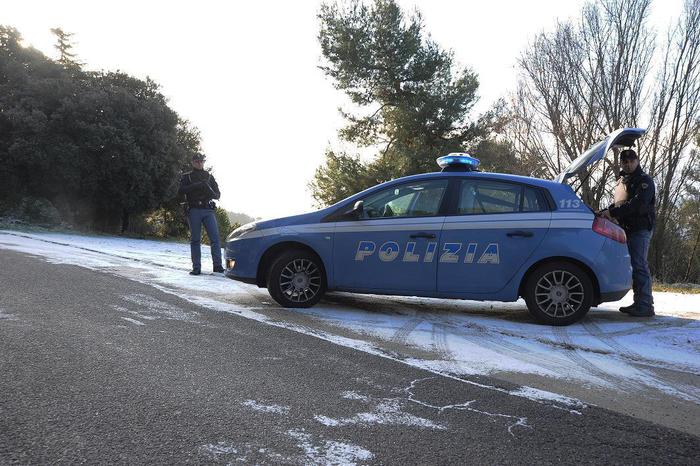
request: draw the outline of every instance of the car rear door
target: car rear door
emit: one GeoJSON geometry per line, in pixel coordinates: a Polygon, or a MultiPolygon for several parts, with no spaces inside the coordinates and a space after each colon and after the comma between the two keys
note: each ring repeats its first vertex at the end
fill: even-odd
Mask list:
{"type": "Polygon", "coordinates": [[[610,148],[614,148],[629,147],[633,146],[637,139],[644,135],[647,130],[640,128],[621,128],[611,133],[604,139],[594,144],[586,151],[578,157],[562,172],[555,178],[555,181],[562,183],[573,176],[582,172],[605,157],[610,148]]]}
{"type": "Polygon", "coordinates": [[[338,222],[335,229],[333,259],[335,288],[347,290],[374,290],[386,292],[435,292],[437,275],[436,252],[444,217],[442,210],[448,183],[448,178],[432,178],[427,180],[409,182],[389,187],[366,196],[363,200],[363,216],[358,220],[338,222]]]}
{"type": "Polygon", "coordinates": [[[502,289],[540,244],[549,228],[551,214],[544,192],[538,188],[518,183],[477,177],[464,177],[459,182],[456,210],[453,215],[446,217],[440,243],[438,266],[438,293],[491,293],[502,289]]]}

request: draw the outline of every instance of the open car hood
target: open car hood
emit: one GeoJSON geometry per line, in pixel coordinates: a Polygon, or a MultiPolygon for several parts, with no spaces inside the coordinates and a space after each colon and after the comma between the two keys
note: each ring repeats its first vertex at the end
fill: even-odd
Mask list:
{"type": "Polygon", "coordinates": [[[617,147],[629,147],[633,145],[637,139],[645,133],[647,129],[637,128],[622,128],[611,133],[604,139],[594,144],[585,152],[573,161],[569,167],[568,167],[555,178],[555,181],[561,183],[595,163],[604,158],[610,148],[617,147]]]}

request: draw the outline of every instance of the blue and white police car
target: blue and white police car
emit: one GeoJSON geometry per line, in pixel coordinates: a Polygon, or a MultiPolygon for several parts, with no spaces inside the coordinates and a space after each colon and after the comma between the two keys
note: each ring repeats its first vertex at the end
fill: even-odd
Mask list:
{"type": "Polygon", "coordinates": [[[564,181],[602,159],[612,147],[630,147],[646,130],[626,127],[615,131],[580,156],[553,181],[514,175],[476,171],[478,160],[465,154],[451,154],[437,159],[441,172],[409,176],[374,186],[320,211],[244,225],[231,233],[226,240],[226,277],[266,287],[273,299],[286,308],[309,307],[317,303],[327,290],[363,293],[483,300],[514,301],[523,296],[532,315],[545,324],[566,325],[576,321],[601,302],[619,300],[631,289],[631,268],[624,230],[593,212],[564,181]]]}

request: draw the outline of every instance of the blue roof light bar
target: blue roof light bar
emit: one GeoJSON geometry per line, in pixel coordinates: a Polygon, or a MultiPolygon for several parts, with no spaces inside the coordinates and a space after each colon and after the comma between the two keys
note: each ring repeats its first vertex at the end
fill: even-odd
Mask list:
{"type": "Polygon", "coordinates": [[[462,168],[466,171],[471,170],[476,170],[480,162],[480,160],[465,153],[450,153],[450,154],[437,158],[436,161],[439,167],[444,170],[450,167],[462,168]]]}

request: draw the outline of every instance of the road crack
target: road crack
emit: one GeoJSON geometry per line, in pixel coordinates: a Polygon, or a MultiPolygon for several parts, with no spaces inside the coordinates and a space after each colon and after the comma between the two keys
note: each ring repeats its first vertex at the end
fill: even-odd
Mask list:
{"type": "Polygon", "coordinates": [[[435,379],[437,377],[430,377],[413,380],[409,386],[404,389],[408,396],[408,400],[416,404],[429,408],[434,409],[441,413],[447,410],[458,410],[467,411],[490,417],[504,419],[513,421],[507,428],[508,432],[511,436],[515,437],[513,430],[517,427],[532,429],[533,427],[527,423],[527,417],[510,415],[501,413],[494,413],[482,410],[472,407],[478,400],[474,399],[462,403],[439,406],[417,399],[413,391],[419,383],[435,379]]]}

